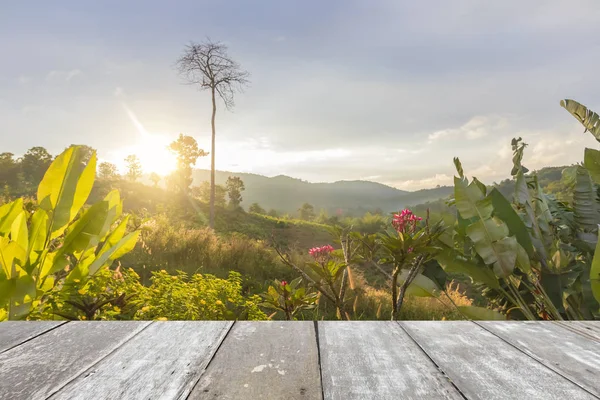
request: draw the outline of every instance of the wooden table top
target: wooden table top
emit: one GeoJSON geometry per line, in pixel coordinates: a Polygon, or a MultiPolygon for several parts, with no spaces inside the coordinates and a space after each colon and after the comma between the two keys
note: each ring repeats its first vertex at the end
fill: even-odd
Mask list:
{"type": "Polygon", "coordinates": [[[0,399],[14,400],[57,399],[398,399],[568,399],[600,399],[600,322],[476,322],[468,321],[336,322],[280,322],[173,321],[161,322],[73,322],[0,322],[0,399]]]}

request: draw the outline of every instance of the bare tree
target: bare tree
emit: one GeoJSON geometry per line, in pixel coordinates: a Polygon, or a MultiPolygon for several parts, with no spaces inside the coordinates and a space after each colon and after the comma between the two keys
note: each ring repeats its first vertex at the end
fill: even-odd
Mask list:
{"type": "Polygon", "coordinates": [[[176,64],[179,74],[187,84],[195,85],[201,90],[209,90],[211,94],[212,108],[211,126],[212,130],[211,155],[211,182],[209,227],[214,228],[215,208],[215,134],[216,100],[217,95],[222,99],[227,110],[231,110],[234,105],[234,96],[236,92],[241,92],[244,86],[248,84],[249,73],[241,68],[239,64],[231,59],[227,53],[227,48],[224,44],[208,39],[199,44],[193,43],[187,45],[182,56],[177,60],[176,64]]]}

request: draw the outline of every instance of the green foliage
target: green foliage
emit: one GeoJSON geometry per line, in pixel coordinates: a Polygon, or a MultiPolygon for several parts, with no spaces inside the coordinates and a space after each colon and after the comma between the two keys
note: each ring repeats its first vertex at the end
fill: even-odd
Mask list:
{"type": "MultiPolygon", "coordinates": [[[[207,204],[209,203],[210,199],[210,184],[208,181],[204,181],[199,186],[195,186],[191,188],[191,192],[192,196],[207,204]]],[[[227,190],[224,186],[220,185],[215,185],[215,206],[223,208],[226,206],[226,198],[227,190]]]]}
{"type": "Polygon", "coordinates": [[[296,314],[303,310],[308,310],[314,308],[318,297],[316,292],[307,292],[306,288],[300,286],[302,279],[298,278],[291,282],[274,280],[274,285],[269,286],[266,293],[262,295],[264,300],[261,306],[278,311],[281,311],[284,315],[286,320],[292,320],[296,319],[296,314]]]}
{"type": "Polygon", "coordinates": [[[52,156],[45,148],[37,146],[39,147],[33,147],[24,154],[20,162],[20,166],[24,180],[29,187],[36,187],[40,182],[52,160],[52,156]]]}
{"type": "Polygon", "coordinates": [[[560,105],[564,108],[580,122],[585,128],[585,132],[589,131],[596,139],[596,140],[600,141],[600,116],[596,113],[588,109],[581,104],[573,100],[565,99],[566,100],[561,100],[560,105]]]}
{"type": "Polygon", "coordinates": [[[259,309],[258,305],[261,301],[260,296],[255,295],[247,297],[242,296],[242,282],[240,274],[235,272],[230,272],[227,279],[220,279],[208,274],[195,274],[190,277],[181,271],[176,275],[170,275],[165,271],[153,272],[152,284],[142,295],[140,300],[143,305],[136,316],[136,319],[159,319],[164,318],[172,320],[237,320],[241,319],[256,320],[266,320],[266,315],[259,309]]]}
{"type": "Polygon", "coordinates": [[[229,199],[229,204],[232,209],[238,209],[242,201],[242,197],[241,192],[245,190],[244,184],[242,180],[238,177],[231,176],[227,179],[226,186],[229,199]]]}
{"type": "Polygon", "coordinates": [[[264,215],[267,214],[265,210],[257,203],[252,203],[248,209],[248,212],[253,213],[260,214],[264,215]]]}
{"type": "Polygon", "coordinates": [[[7,319],[23,319],[35,308],[44,306],[45,294],[58,288],[65,287],[72,283],[84,283],[99,270],[130,251],[136,243],[139,231],[125,235],[126,218],[113,228],[121,217],[122,204],[117,191],[109,193],[106,198],[87,209],[82,209],[90,193],[94,181],[96,162],[94,153],[86,164],[82,162],[83,153],[79,147],[70,147],[55,159],[46,172],[38,188],[38,208],[32,215],[23,209],[23,198],[0,207],[0,290],[0,308],[5,309],[7,319]]]}
{"type": "Polygon", "coordinates": [[[306,221],[314,219],[315,215],[314,208],[311,204],[307,203],[304,203],[298,211],[299,215],[299,218],[306,221]]]}

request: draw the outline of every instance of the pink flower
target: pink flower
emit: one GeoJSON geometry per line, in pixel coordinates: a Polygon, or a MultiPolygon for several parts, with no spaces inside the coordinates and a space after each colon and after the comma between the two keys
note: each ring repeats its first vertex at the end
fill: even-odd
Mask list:
{"type": "Polygon", "coordinates": [[[285,286],[288,285],[287,281],[281,281],[281,286],[285,286]]]}
{"type": "Polygon", "coordinates": [[[309,254],[315,258],[315,260],[321,261],[325,261],[329,255],[330,253],[334,251],[334,248],[330,245],[324,245],[326,246],[316,247],[309,249],[309,254]]]}
{"type": "Polygon", "coordinates": [[[422,218],[415,215],[410,209],[405,209],[397,214],[393,214],[392,226],[399,232],[412,233],[416,230],[417,222],[422,220],[422,218]]]}

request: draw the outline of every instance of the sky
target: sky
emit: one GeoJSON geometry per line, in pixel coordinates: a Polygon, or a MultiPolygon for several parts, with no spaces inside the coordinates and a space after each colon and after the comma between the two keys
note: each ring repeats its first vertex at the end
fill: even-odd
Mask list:
{"type": "MultiPolygon", "coordinates": [[[[598,68],[600,57],[600,3],[596,0],[540,0],[489,2],[473,0],[435,0],[223,1],[183,0],[175,2],[139,0],[0,2],[0,150],[20,155],[32,146],[44,146],[55,155],[71,144],[86,144],[98,149],[98,158],[122,166],[126,154],[138,153],[146,170],[167,171],[172,165],[164,147],[181,133],[195,137],[202,149],[210,149],[210,94],[184,84],[173,66],[187,44],[210,38],[228,45],[229,54],[250,73],[250,85],[236,97],[236,106],[231,113],[218,104],[216,165],[219,170],[256,173],[271,176],[283,174],[315,182],[364,179],[379,182],[409,191],[452,183],[454,157],[459,157],[467,174],[489,183],[509,177],[511,162],[510,138],[521,137],[528,145],[523,163],[530,169],[581,162],[585,147],[599,148],[598,143],[558,103],[567,97],[600,112],[598,68]]],[[[198,161],[199,168],[209,168],[209,156],[198,161]]]]}

